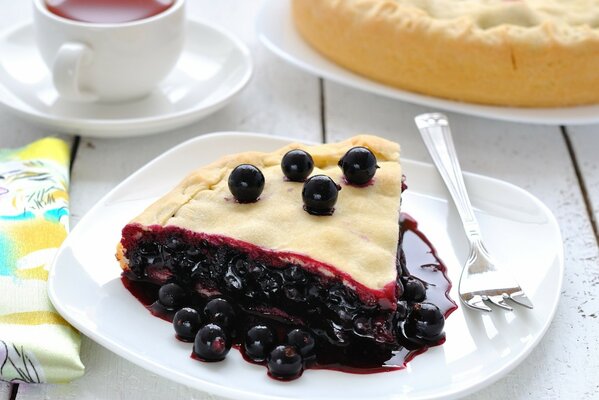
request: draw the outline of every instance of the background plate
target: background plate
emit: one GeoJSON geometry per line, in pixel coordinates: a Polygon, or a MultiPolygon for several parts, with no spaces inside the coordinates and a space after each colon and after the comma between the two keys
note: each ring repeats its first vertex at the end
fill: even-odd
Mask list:
{"type": "MultiPolygon", "coordinates": [[[[405,370],[371,375],[356,375],[324,370],[307,370],[299,380],[287,383],[268,379],[265,368],[245,362],[234,349],[224,362],[211,364],[201,363],[190,359],[191,345],[176,340],[170,324],[153,316],[125,289],[120,280],[120,269],[114,255],[121,228],[148,205],[174,186],[193,169],[213,161],[223,155],[248,150],[272,151],[289,143],[288,139],[256,134],[220,133],[198,137],[178,146],[151,162],[119,185],[93,207],[74,229],[61,248],[50,273],[49,294],[58,311],[72,324],[100,344],[131,361],[153,372],[201,390],[236,399],[319,399],[336,400],[445,398],[464,395],[491,383],[507,373],[526,357],[543,336],[551,321],[558,303],[563,273],[562,239],[554,217],[542,203],[527,192],[507,183],[482,176],[466,174],[465,178],[488,246],[500,262],[511,268],[535,305],[534,311],[518,308],[513,312],[497,311],[486,315],[459,307],[449,318],[446,325],[447,342],[413,359],[405,370]]],[[[402,160],[409,187],[404,196],[402,209],[420,221],[420,229],[429,237],[448,267],[450,279],[457,283],[463,261],[467,255],[467,245],[457,214],[435,169],[431,165],[402,160]]],[[[457,284],[450,295],[457,300],[457,284]]]]}
{"type": "Polygon", "coordinates": [[[259,38],[271,51],[289,63],[309,72],[335,82],[366,91],[416,104],[428,106],[434,109],[442,109],[465,114],[510,121],[543,124],[558,124],[569,125],[599,123],[599,105],[595,105],[559,108],[525,108],[490,106],[459,102],[415,93],[394,88],[356,74],[330,61],[308,45],[300,36],[295,29],[290,10],[290,0],[265,0],[264,5],[259,15],[256,27],[259,38]]]}

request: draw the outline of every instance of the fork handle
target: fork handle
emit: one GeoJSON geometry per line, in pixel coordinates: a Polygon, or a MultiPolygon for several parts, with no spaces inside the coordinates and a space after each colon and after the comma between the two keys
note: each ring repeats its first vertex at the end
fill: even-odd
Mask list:
{"type": "Polygon", "coordinates": [[[471,242],[481,242],[481,238],[480,229],[473,210],[464,182],[462,172],[454,145],[447,117],[439,113],[430,113],[417,116],[415,121],[423,139],[424,143],[452,197],[462,221],[465,230],[468,237],[471,242]]]}

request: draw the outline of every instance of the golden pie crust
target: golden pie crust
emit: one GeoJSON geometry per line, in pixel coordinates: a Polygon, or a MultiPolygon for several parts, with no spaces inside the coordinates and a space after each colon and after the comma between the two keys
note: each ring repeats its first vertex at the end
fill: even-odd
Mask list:
{"type": "Polygon", "coordinates": [[[292,0],[293,20],[302,37],[318,51],[340,65],[360,74],[389,85],[413,92],[460,101],[493,105],[531,107],[555,107],[599,103],[599,0],[471,0],[452,1],[434,0],[292,0]]]}
{"type": "MultiPolygon", "coordinates": [[[[399,232],[399,220],[402,174],[399,158],[399,145],[376,136],[360,135],[342,142],[311,146],[295,143],[270,153],[250,152],[230,155],[191,173],[169,193],[157,201],[130,222],[146,229],[161,227],[175,227],[203,234],[229,238],[256,246],[283,256],[290,262],[302,263],[301,257],[307,257],[331,268],[319,271],[326,275],[339,271],[356,282],[372,290],[382,290],[390,283],[395,284],[397,273],[396,263],[399,232]],[[287,181],[281,170],[281,158],[291,149],[303,149],[313,156],[315,167],[311,175],[324,174],[329,176],[342,187],[332,216],[313,216],[304,211],[301,192],[304,183],[287,181]],[[356,146],[366,146],[376,155],[379,168],[371,183],[362,188],[345,183],[338,162],[348,150],[356,146]],[[265,186],[258,202],[241,205],[235,201],[228,188],[228,178],[234,167],[245,163],[253,164],[261,170],[265,177],[265,186]]],[[[117,249],[117,256],[123,269],[127,268],[128,261],[121,243],[117,249]]]]}

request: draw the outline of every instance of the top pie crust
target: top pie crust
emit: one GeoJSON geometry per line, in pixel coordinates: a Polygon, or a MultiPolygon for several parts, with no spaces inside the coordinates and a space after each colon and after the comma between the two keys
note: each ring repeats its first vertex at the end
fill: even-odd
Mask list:
{"type": "Polygon", "coordinates": [[[599,103],[599,22],[599,0],[305,0],[292,0],[294,21],[301,35],[320,52],[345,67],[379,81],[411,91],[463,101],[500,105],[546,107],[599,103]]]}
{"type": "Polygon", "coordinates": [[[394,0],[400,7],[411,8],[421,11],[433,18],[442,19],[470,18],[482,29],[486,29],[504,24],[525,27],[533,27],[545,23],[549,23],[561,26],[582,27],[586,25],[590,27],[599,27],[599,0],[459,0],[455,1],[439,0],[394,0]]]}
{"type": "Polygon", "coordinates": [[[345,284],[357,283],[371,290],[380,291],[397,279],[396,261],[399,232],[399,215],[402,175],[399,159],[399,145],[378,137],[363,135],[338,143],[312,146],[293,144],[271,153],[248,152],[225,157],[192,173],[168,194],[153,204],[131,222],[148,228],[173,226],[204,234],[231,238],[283,255],[291,262],[303,263],[306,257],[326,267],[319,272],[330,275],[341,271],[340,276],[350,277],[345,284]],[[313,216],[304,211],[301,194],[303,183],[286,181],[280,167],[282,156],[291,149],[304,149],[312,155],[316,167],[311,175],[326,174],[342,186],[334,214],[330,216],[313,216]],[[380,166],[371,184],[364,187],[357,187],[346,184],[337,162],[353,146],[364,146],[373,151],[380,166]],[[228,188],[227,180],[232,169],[243,162],[253,164],[263,172],[266,182],[263,193],[256,203],[240,204],[235,201],[228,188]]]}

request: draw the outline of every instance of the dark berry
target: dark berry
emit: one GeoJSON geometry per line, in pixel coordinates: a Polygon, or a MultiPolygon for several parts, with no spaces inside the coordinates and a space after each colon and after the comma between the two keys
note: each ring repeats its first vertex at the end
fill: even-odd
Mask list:
{"type": "Polygon", "coordinates": [[[363,185],[369,182],[374,176],[378,167],[375,155],[368,149],[364,147],[354,147],[347,152],[341,159],[338,164],[342,169],[346,179],[349,183],[357,185],[363,185]]]}
{"type": "Polygon", "coordinates": [[[371,320],[366,317],[362,316],[358,316],[353,322],[353,329],[356,334],[361,336],[365,336],[370,334],[371,332],[371,320]]]}
{"type": "Polygon", "coordinates": [[[295,149],[286,153],[282,160],[281,165],[282,171],[289,180],[299,182],[303,182],[310,174],[313,170],[314,166],[314,162],[310,154],[300,149],[295,149]]]}
{"type": "Polygon", "coordinates": [[[193,259],[198,258],[196,257],[201,256],[201,252],[199,248],[197,247],[191,247],[187,249],[186,248],[185,254],[189,257],[193,259]]]}
{"type": "Polygon", "coordinates": [[[408,312],[409,311],[407,302],[405,301],[398,301],[397,304],[396,315],[398,319],[403,321],[407,318],[408,312]]]}
{"type": "Polygon", "coordinates": [[[413,306],[407,317],[404,327],[405,332],[407,336],[427,340],[433,340],[437,339],[443,330],[445,319],[439,308],[435,305],[430,303],[416,303],[413,306]]]}
{"type": "Polygon", "coordinates": [[[204,308],[204,314],[206,317],[207,322],[215,323],[223,327],[227,328],[233,326],[235,322],[235,312],[233,308],[230,303],[226,300],[221,298],[214,298],[207,303],[204,308]]]}
{"type": "Polygon", "coordinates": [[[296,287],[292,286],[285,286],[283,289],[286,298],[293,301],[297,302],[301,302],[305,301],[305,296],[301,290],[296,287]]]}
{"type": "Polygon", "coordinates": [[[401,298],[402,296],[404,291],[403,282],[399,276],[396,280],[396,292],[397,298],[401,298]]]}
{"type": "Polygon", "coordinates": [[[259,280],[264,276],[266,267],[261,264],[253,263],[249,265],[248,269],[248,273],[253,279],[257,281],[259,280]]]}
{"type": "Polygon", "coordinates": [[[168,250],[175,251],[176,251],[184,247],[184,243],[183,242],[180,238],[176,237],[172,237],[166,240],[165,246],[168,250]]]}
{"type": "Polygon", "coordinates": [[[225,358],[231,347],[231,341],[223,328],[215,324],[207,324],[199,330],[195,338],[193,351],[196,356],[205,361],[219,361],[225,358]]]}
{"type": "Polygon", "coordinates": [[[181,307],[185,305],[185,303],[188,299],[188,294],[182,287],[175,283],[168,283],[160,287],[158,294],[159,298],[159,302],[165,307],[169,309],[176,309],[181,307]]]}
{"type": "Polygon", "coordinates": [[[191,308],[182,308],[174,315],[173,322],[174,329],[177,335],[181,340],[188,341],[193,341],[196,335],[200,328],[201,324],[201,319],[199,313],[195,309],[191,308]]]}
{"type": "Polygon", "coordinates": [[[272,349],[274,345],[275,337],[272,329],[265,325],[256,325],[249,329],[246,334],[244,344],[245,354],[251,359],[257,362],[261,362],[265,360],[268,354],[272,349]]]}
{"type": "Polygon", "coordinates": [[[315,340],[313,336],[308,332],[304,330],[300,329],[294,329],[287,334],[287,344],[295,346],[299,353],[305,358],[312,354],[315,344],[315,340]]]}
{"type": "Polygon", "coordinates": [[[325,175],[315,175],[307,180],[304,184],[302,195],[305,210],[312,215],[333,215],[334,207],[337,201],[339,191],[342,188],[334,182],[331,178],[325,175]]]}
{"type": "Polygon", "coordinates": [[[302,373],[303,362],[302,358],[294,346],[288,345],[281,345],[272,350],[268,357],[268,368],[270,375],[276,378],[286,380],[292,379],[297,377],[302,373]]]}
{"type": "Polygon", "coordinates": [[[284,270],[284,275],[287,280],[292,282],[299,283],[304,283],[308,280],[305,274],[302,270],[301,267],[294,265],[284,270]]]}
{"type": "Polygon", "coordinates": [[[268,295],[277,293],[282,285],[283,280],[282,275],[276,272],[271,273],[267,274],[260,280],[259,284],[263,292],[268,295]]]}
{"type": "Polygon", "coordinates": [[[157,254],[159,250],[158,245],[154,243],[142,242],[139,246],[139,252],[144,255],[153,255],[157,254]]]}
{"type": "Polygon", "coordinates": [[[228,180],[228,185],[231,192],[238,202],[243,203],[249,203],[257,201],[264,188],[265,182],[264,176],[258,168],[249,164],[241,164],[234,169],[231,173],[228,180]]]}
{"type": "Polygon", "coordinates": [[[426,297],[426,289],[423,282],[413,277],[408,277],[404,282],[404,289],[402,299],[409,301],[415,302],[419,302],[423,301],[426,297]]]}

